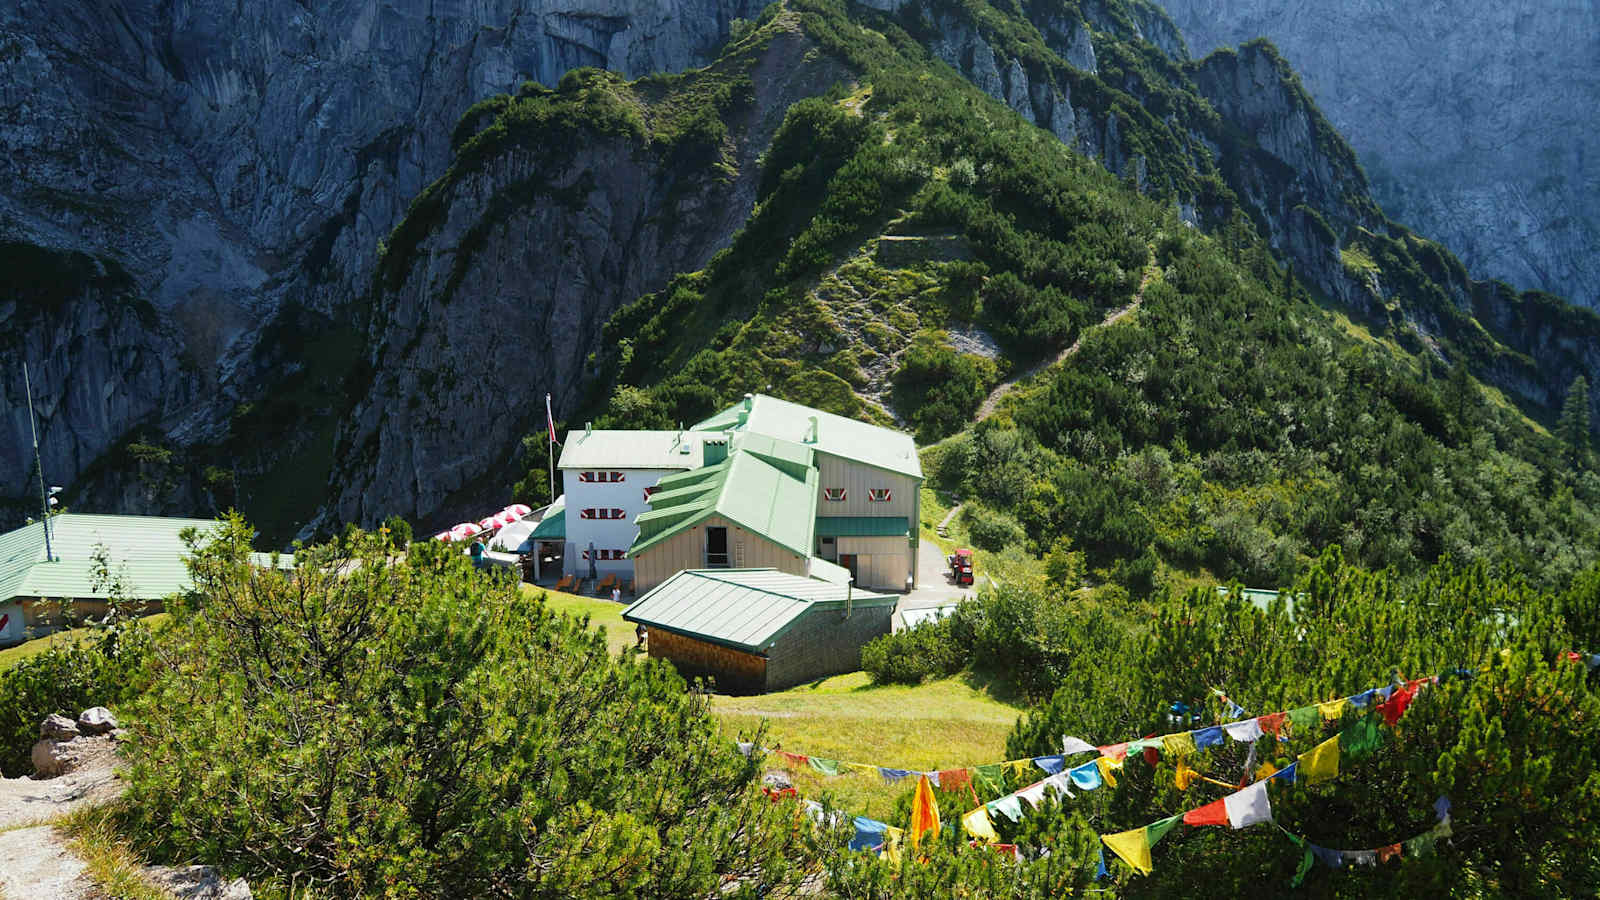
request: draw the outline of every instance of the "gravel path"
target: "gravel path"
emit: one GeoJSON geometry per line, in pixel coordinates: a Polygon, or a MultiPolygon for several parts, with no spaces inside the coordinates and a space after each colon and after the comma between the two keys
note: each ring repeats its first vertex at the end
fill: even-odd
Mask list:
{"type": "Polygon", "coordinates": [[[102,900],[106,895],[97,888],[86,872],[86,864],[66,847],[63,836],[54,826],[42,825],[0,832],[0,892],[13,900],[32,898],[51,898],[55,900],[102,900]]]}

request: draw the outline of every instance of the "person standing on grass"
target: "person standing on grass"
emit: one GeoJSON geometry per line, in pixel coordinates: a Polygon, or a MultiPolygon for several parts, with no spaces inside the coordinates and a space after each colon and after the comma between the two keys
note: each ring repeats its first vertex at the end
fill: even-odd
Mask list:
{"type": "Polygon", "coordinates": [[[611,593],[611,599],[613,603],[621,603],[621,596],[620,585],[616,586],[613,586],[611,593]]]}

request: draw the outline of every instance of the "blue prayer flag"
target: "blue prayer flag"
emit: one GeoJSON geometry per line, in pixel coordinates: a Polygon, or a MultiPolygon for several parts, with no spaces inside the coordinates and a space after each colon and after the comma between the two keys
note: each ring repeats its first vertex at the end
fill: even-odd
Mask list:
{"type": "Polygon", "coordinates": [[[888,825],[865,817],[858,816],[853,819],[855,832],[848,845],[849,849],[853,851],[869,850],[880,846],[884,843],[885,835],[888,825]]]}
{"type": "Polygon", "coordinates": [[[1103,847],[1099,851],[1099,856],[1096,874],[1096,880],[1100,880],[1109,877],[1109,873],[1106,865],[1103,847]]]}
{"type": "Polygon", "coordinates": [[[1225,739],[1223,730],[1221,726],[1213,726],[1192,732],[1192,737],[1196,748],[1202,750],[1212,746],[1217,746],[1223,744],[1225,739]]]}
{"type": "Polygon", "coordinates": [[[1092,761],[1069,770],[1071,779],[1076,786],[1084,790],[1093,790],[1099,788],[1103,782],[1097,763],[1092,761]]]}
{"type": "Polygon", "coordinates": [[[892,782],[897,781],[902,778],[909,777],[918,773],[908,770],[879,767],[878,771],[880,775],[885,781],[892,782]]]}
{"type": "Polygon", "coordinates": [[[1058,755],[1048,756],[1035,757],[1032,761],[1047,774],[1052,775],[1060,773],[1065,768],[1065,757],[1058,755]]]}

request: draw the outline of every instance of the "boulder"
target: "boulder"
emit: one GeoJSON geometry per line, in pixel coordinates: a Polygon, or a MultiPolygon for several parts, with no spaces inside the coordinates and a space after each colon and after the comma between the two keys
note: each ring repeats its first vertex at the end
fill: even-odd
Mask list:
{"type": "Polygon", "coordinates": [[[780,770],[770,770],[763,775],[762,787],[777,791],[786,790],[792,788],[793,784],[788,774],[780,770]]]}
{"type": "Polygon", "coordinates": [[[111,735],[82,736],[72,740],[41,739],[31,749],[31,760],[35,770],[34,779],[54,778],[85,768],[111,764],[116,752],[115,738],[111,735]]]}
{"type": "Polygon", "coordinates": [[[69,741],[79,736],[80,732],[76,723],[71,719],[58,714],[51,714],[42,721],[40,727],[40,738],[46,740],[69,741]]]}
{"type": "Polygon", "coordinates": [[[98,706],[81,711],[77,721],[77,727],[81,733],[91,735],[106,734],[119,727],[117,721],[111,712],[105,707],[98,706]]]}
{"type": "Polygon", "coordinates": [[[253,894],[247,882],[242,878],[226,881],[212,866],[194,865],[185,867],[171,867],[159,866],[146,868],[144,874],[147,881],[182,900],[252,900],[253,894]]]}
{"type": "Polygon", "coordinates": [[[58,777],[69,772],[75,756],[66,749],[68,742],[51,739],[42,739],[34,744],[31,750],[31,761],[35,771],[34,777],[41,779],[58,777]]]}

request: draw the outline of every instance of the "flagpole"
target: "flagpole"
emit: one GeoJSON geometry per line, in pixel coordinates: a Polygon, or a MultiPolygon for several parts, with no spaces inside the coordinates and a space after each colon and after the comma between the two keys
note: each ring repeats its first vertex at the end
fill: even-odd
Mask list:
{"type": "Polygon", "coordinates": [[[550,502],[553,503],[557,498],[554,491],[553,464],[554,460],[554,446],[555,438],[553,426],[553,416],[551,410],[551,396],[547,393],[546,397],[547,405],[547,457],[549,492],[550,502]]]}

